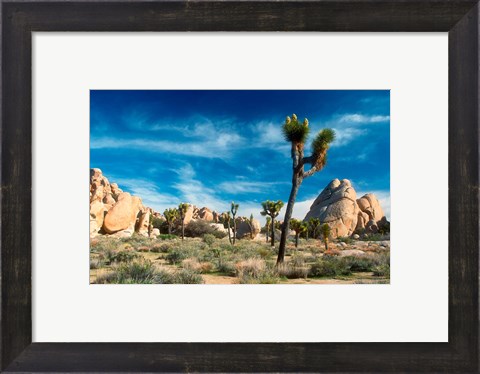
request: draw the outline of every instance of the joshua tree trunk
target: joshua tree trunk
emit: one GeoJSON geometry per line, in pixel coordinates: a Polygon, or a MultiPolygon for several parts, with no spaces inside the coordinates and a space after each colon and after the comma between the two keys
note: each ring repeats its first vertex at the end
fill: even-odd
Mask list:
{"type": "Polygon", "coordinates": [[[299,248],[298,247],[299,234],[297,231],[295,238],[295,248],[299,248]]]}
{"type": "Polygon", "coordinates": [[[234,216],[233,223],[233,245],[235,245],[236,237],[236,221],[234,216]]]}
{"type": "Polygon", "coordinates": [[[267,226],[266,229],[266,240],[267,244],[269,240],[269,234],[268,233],[270,228],[267,226]]]}
{"type": "Polygon", "coordinates": [[[274,247],[275,245],[275,226],[274,222],[275,222],[273,217],[272,216],[271,229],[271,246],[274,247]]]}
{"type": "Polygon", "coordinates": [[[168,227],[168,234],[171,235],[171,225],[169,222],[168,227]]]}
{"type": "Polygon", "coordinates": [[[298,191],[300,185],[302,181],[299,176],[295,175],[292,181],[292,187],[288,202],[282,227],[281,239],[280,240],[279,251],[277,259],[277,264],[283,263],[284,261],[286,242],[289,229],[289,225],[293,210],[294,205],[298,191]]]}
{"type": "Polygon", "coordinates": [[[231,231],[230,224],[230,219],[228,218],[227,220],[228,234],[229,241],[232,246],[232,240],[230,232],[231,231]]]}
{"type": "Polygon", "coordinates": [[[325,250],[328,251],[328,237],[324,237],[325,250]]]}

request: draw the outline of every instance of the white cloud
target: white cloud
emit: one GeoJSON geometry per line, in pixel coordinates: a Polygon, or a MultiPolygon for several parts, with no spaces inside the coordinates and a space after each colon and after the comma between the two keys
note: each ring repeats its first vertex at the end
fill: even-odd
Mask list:
{"type": "Polygon", "coordinates": [[[363,129],[353,128],[334,128],[336,136],[334,142],[330,144],[333,147],[341,147],[347,145],[356,139],[366,134],[368,132],[363,129]]]}
{"type": "Polygon", "coordinates": [[[363,124],[374,123],[387,122],[390,120],[390,116],[378,115],[367,115],[356,113],[352,114],[346,114],[342,115],[338,118],[338,122],[343,123],[365,123],[363,124]]]}
{"type": "Polygon", "coordinates": [[[281,184],[289,184],[286,182],[262,182],[234,181],[229,182],[223,182],[218,185],[218,188],[222,191],[230,193],[257,193],[272,189],[273,186],[281,184]]]}

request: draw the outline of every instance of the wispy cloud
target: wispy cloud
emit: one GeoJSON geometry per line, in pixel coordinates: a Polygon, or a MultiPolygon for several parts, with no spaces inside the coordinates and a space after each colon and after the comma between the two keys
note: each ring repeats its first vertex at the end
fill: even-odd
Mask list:
{"type": "Polygon", "coordinates": [[[266,182],[254,181],[250,182],[246,181],[231,181],[227,182],[223,182],[218,185],[218,188],[222,191],[230,193],[255,193],[264,192],[270,190],[270,192],[275,185],[284,184],[288,184],[284,182],[266,182]]]}
{"type": "Polygon", "coordinates": [[[338,120],[339,123],[356,123],[369,124],[376,123],[387,122],[390,120],[390,116],[380,115],[366,115],[358,113],[355,113],[351,114],[344,114],[339,117],[338,120]]]}

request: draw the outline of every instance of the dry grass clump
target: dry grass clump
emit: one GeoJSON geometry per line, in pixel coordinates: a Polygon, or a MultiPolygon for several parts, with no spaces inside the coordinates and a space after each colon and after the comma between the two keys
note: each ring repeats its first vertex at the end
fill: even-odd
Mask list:
{"type": "Polygon", "coordinates": [[[198,259],[194,258],[188,258],[182,261],[182,266],[184,269],[191,270],[198,273],[208,273],[212,271],[213,267],[213,265],[209,262],[199,262],[198,259]]]}
{"type": "Polygon", "coordinates": [[[246,275],[253,277],[257,277],[266,269],[266,264],[264,260],[256,258],[250,258],[239,262],[235,264],[235,269],[236,267],[238,277],[242,277],[246,275]]]}

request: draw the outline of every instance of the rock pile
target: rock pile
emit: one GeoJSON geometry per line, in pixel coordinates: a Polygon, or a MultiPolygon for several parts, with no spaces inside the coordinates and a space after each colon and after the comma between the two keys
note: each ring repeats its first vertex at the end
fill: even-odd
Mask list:
{"type": "Polygon", "coordinates": [[[386,218],[378,200],[375,195],[370,193],[365,195],[358,199],[356,193],[349,180],[345,179],[341,181],[338,179],[333,179],[325,188],[315,200],[311,206],[309,211],[303,221],[307,221],[311,218],[319,218],[322,224],[325,223],[329,224],[334,238],[339,237],[350,236],[355,233],[376,233],[381,228],[389,224],[386,218]]]}

